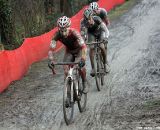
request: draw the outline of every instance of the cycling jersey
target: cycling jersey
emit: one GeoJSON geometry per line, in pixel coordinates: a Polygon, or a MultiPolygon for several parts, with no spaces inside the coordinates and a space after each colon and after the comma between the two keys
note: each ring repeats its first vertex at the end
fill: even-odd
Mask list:
{"type": "Polygon", "coordinates": [[[92,17],[94,21],[94,24],[93,25],[89,24],[87,20],[86,19],[82,19],[81,22],[81,34],[84,30],[86,34],[87,33],[95,36],[102,37],[101,39],[106,37],[107,39],[109,35],[109,32],[106,26],[99,16],[94,16],[92,17]]]}
{"type": "Polygon", "coordinates": [[[52,40],[58,41],[62,42],[65,46],[67,51],[71,53],[80,53],[78,52],[82,50],[82,48],[86,48],[86,46],[83,39],[79,33],[75,30],[71,28],[69,28],[69,33],[67,37],[65,37],[62,35],[61,34],[58,30],[55,34],[55,35],[52,40]]]}
{"type": "Polygon", "coordinates": [[[82,19],[81,22],[81,28],[87,28],[88,32],[91,33],[95,33],[99,31],[102,21],[100,18],[101,17],[95,16],[93,16],[94,24],[92,25],[90,25],[86,19],[82,19]]]}

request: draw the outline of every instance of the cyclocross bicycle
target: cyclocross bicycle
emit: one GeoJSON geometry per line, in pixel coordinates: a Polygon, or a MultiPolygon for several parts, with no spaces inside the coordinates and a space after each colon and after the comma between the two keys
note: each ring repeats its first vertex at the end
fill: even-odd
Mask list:
{"type": "Polygon", "coordinates": [[[94,61],[95,77],[94,75],[95,79],[98,92],[99,91],[100,91],[103,85],[105,84],[104,79],[105,74],[104,67],[103,57],[102,56],[100,46],[101,44],[105,44],[103,43],[105,42],[101,41],[96,40],[96,42],[88,43],[86,44],[90,46],[92,45],[93,46],[94,44],[94,61]]]}
{"type": "Polygon", "coordinates": [[[54,63],[54,65],[68,65],[69,67],[68,74],[65,79],[63,90],[63,108],[64,118],[67,125],[71,124],[73,122],[74,110],[74,104],[77,102],[80,113],[81,112],[85,111],[86,107],[87,99],[87,93],[83,93],[83,86],[82,81],[80,77],[81,77],[79,71],[80,73],[80,67],[79,69],[78,63],[72,62],[60,62],[58,63],[54,63]]]}

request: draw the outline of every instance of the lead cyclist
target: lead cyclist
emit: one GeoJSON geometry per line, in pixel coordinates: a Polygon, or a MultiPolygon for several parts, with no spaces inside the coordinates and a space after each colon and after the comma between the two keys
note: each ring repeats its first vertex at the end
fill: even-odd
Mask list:
{"type": "MultiPolygon", "coordinates": [[[[85,65],[87,49],[86,44],[85,44],[83,39],[79,32],[72,28],[70,28],[71,22],[70,18],[66,17],[67,16],[63,16],[59,18],[57,22],[58,29],[55,33],[52,39],[50,46],[50,50],[48,54],[49,60],[49,68],[53,69],[53,58],[54,52],[51,50],[57,47],[56,46],[57,41],[63,42],[62,43],[65,47],[65,52],[63,62],[79,62],[79,66],[81,69],[80,68],[80,73],[82,80],[83,88],[84,86],[83,92],[86,93],[88,92],[88,87],[86,79],[86,69],[85,65]]],[[[64,70],[64,74],[66,78],[68,71],[68,66],[66,65],[63,66],[64,70]]]]}

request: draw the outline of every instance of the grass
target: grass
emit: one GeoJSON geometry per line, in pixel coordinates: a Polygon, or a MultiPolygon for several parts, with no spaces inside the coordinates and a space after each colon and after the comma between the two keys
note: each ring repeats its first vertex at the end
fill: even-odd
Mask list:
{"type": "Polygon", "coordinates": [[[143,108],[148,109],[160,108],[160,100],[151,100],[149,101],[148,101],[143,104],[143,108]]]}
{"type": "Polygon", "coordinates": [[[114,20],[120,16],[121,16],[128,11],[129,11],[130,7],[131,8],[137,3],[136,0],[127,0],[124,4],[117,6],[111,10],[108,14],[108,16],[111,21],[114,20]]]}

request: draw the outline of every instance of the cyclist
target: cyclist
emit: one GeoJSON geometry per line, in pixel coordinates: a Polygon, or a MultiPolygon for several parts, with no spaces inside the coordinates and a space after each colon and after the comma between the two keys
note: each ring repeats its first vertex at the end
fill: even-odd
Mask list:
{"type": "MultiPolygon", "coordinates": [[[[56,42],[58,41],[62,42],[65,46],[65,53],[64,57],[63,62],[79,62],[80,70],[80,74],[82,78],[82,82],[84,87],[84,93],[87,93],[88,91],[88,85],[86,85],[86,71],[85,64],[87,49],[86,45],[85,43],[79,32],[72,28],[70,28],[71,22],[70,18],[69,18],[65,16],[61,16],[57,21],[58,30],[53,37],[51,42],[50,47],[52,49],[56,47],[56,42]]],[[[49,58],[49,64],[48,64],[51,69],[53,69],[53,54],[54,54],[52,50],[50,50],[48,54],[49,58]]],[[[68,66],[66,65],[63,66],[64,70],[64,74],[66,78],[67,75],[68,69],[68,66]]]]}
{"type": "Polygon", "coordinates": [[[107,11],[103,8],[99,8],[99,6],[97,2],[92,2],[91,4],[90,2],[89,8],[93,11],[94,15],[99,16],[106,25],[107,27],[110,23],[107,15],[107,11]]]}
{"type": "MultiPolygon", "coordinates": [[[[82,37],[86,40],[87,39],[89,43],[92,42],[94,42],[97,37],[100,41],[105,41],[103,42],[105,43],[100,45],[101,50],[104,61],[104,69],[106,73],[108,73],[110,69],[109,68],[107,61],[107,56],[104,44],[105,44],[106,44],[107,40],[108,40],[109,32],[106,26],[99,16],[93,16],[92,10],[89,8],[88,8],[84,10],[83,17],[81,21],[81,33],[82,37]]],[[[90,46],[89,54],[90,58],[91,64],[92,69],[90,75],[93,76],[95,75],[94,64],[94,47],[92,46],[90,46]]]]}

